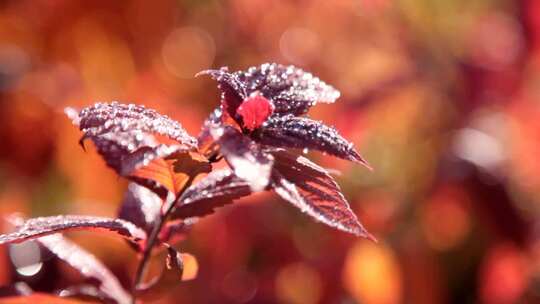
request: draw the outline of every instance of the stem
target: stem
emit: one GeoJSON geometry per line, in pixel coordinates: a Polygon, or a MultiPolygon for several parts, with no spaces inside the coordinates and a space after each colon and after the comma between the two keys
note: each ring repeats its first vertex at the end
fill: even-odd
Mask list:
{"type": "Polygon", "coordinates": [[[162,216],[158,217],[154,223],[154,225],[150,235],[147,240],[143,255],[137,269],[135,277],[132,288],[132,304],[136,304],[136,299],[137,289],[140,284],[142,280],[148,264],[153,249],[156,244],[160,232],[163,226],[170,214],[174,209],[178,200],[181,196],[181,195],[191,184],[193,182],[194,176],[190,176],[188,180],[184,186],[174,200],[167,207],[165,212],[162,216]]]}

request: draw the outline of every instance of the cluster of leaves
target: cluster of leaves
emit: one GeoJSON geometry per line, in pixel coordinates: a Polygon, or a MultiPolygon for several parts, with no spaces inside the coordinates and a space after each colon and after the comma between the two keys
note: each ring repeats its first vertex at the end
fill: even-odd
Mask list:
{"type": "Polygon", "coordinates": [[[339,96],[339,92],[314,76],[296,67],[276,64],[265,64],[230,74],[226,68],[204,71],[198,75],[208,75],[217,81],[222,94],[220,106],[206,120],[198,138],[191,137],[178,122],[143,106],[114,103],[98,103],[79,112],[73,109],[65,109],[68,115],[83,133],[80,143],[84,147],[85,141],[90,140],[108,165],[120,175],[132,181],[127,190],[117,218],[65,215],[24,220],[19,217],[11,220],[15,227],[14,232],[0,236],[0,244],[14,243],[34,239],[86,276],[96,279],[100,284],[95,288],[73,288],[69,295],[91,295],[105,301],[124,303],[153,297],[161,284],[178,281],[181,277],[184,256],[174,249],[173,245],[184,236],[196,219],[209,214],[219,207],[256,192],[270,190],[318,221],[343,231],[374,239],[361,225],[351,210],[338,185],[327,171],[301,155],[300,150],[313,149],[368,166],[352,145],[333,128],[303,116],[315,103],[333,103],[339,96]],[[126,238],[140,255],[140,262],[130,292],[125,291],[113,274],[91,254],[62,237],[59,233],[72,229],[105,230],[126,238]],[[167,251],[166,266],[161,275],[143,283],[149,259],[155,247],[163,247],[167,251]],[[223,159],[229,165],[224,169],[213,169],[213,164],[223,159]]]}

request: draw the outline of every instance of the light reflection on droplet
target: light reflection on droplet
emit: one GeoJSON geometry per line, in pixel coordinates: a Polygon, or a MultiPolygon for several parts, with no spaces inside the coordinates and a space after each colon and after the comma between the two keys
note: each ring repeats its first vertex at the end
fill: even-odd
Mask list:
{"type": "Polygon", "coordinates": [[[12,262],[18,274],[24,276],[32,276],[38,273],[42,269],[43,265],[41,261],[41,254],[39,246],[36,242],[25,242],[20,244],[14,244],[9,247],[9,255],[12,262]]]}
{"type": "Polygon", "coordinates": [[[192,78],[198,72],[202,70],[207,69],[211,66],[214,60],[216,50],[214,40],[208,32],[198,27],[183,27],[172,31],[165,40],[162,49],[162,58],[166,68],[171,74],[181,78],[192,78]]]}

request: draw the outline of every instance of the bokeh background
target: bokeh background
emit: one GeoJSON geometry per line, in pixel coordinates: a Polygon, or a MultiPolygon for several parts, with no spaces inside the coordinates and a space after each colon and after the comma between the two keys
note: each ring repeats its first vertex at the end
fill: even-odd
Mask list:
{"type": "MultiPolygon", "coordinates": [[[[82,1],[64,0],[0,1],[0,217],[17,211],[32,216],[66,213],[114,216],[127,184],[106,167],[91,146],[86,153],[76,144],[81,134],[62,113],[65,106],[83,107],[98,101],[121,101],[148,105],[179,120],[190,133],[196,135],[206,114],[219,103],[214,81],[192,76],[205,68],[229,66],[233,71],[266,62],[293,64],[311,71],[343,93],[337,104],[316,106],[309,115],[335,126],[358,147],[375,171],[315,153],[309,156],[324,166],[341,171],[338,180],[358,217],[380,242],[358,239],[313,222],[293,207],[270,194],[261,194],[219,210],[199,223],[179,248],[199,258],[198,278],[171,288],[160,301],[171,303],[540,303],[540,0],[335,0],[299,1],[238,0],[82,1]]],[[[78,273],[52,258],[32,273],[19,272],[7,247],[0,247],[0,286],[23,280],[34,289],[47,292],[85,280],[78,273]]],[[[137,259],[125,241],[80,231],[69,236],[103,260],[128,287],[137,259]]],[[[4,221],[0,221],[1,232],[8,229],[4,221]]]]}

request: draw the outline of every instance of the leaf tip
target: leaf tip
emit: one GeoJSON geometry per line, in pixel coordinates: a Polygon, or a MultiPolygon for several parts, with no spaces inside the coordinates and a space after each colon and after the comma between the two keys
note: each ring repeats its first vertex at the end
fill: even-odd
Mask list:
{"type": "Polygon", "coordinates": [[[372,234],[367,231],[360,223],[357,223],[357,227],[355,227],[352,231],[348,231],[359,237],[362,237],[368,239],[373,242],[376,243],[378,243],[378,241],[376,237],[372,234]]]}
{"type": "Polygon", "coordinates": [[[360,163],[370,171],[373,172],[374,170],[374,168],[355,150],[351,151],[353,152],[351,156],[352,158],[351,160],[354,162],[360,163]]]}

